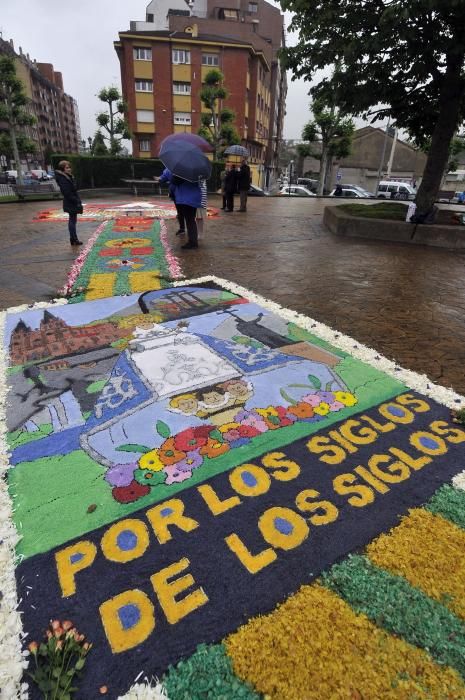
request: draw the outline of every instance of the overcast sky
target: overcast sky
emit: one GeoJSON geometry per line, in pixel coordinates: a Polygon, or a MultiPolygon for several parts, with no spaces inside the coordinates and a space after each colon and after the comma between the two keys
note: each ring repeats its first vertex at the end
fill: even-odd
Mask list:
{"type": "MultiPolygon", "coordinates": [[[[77,100],[80,116],[82,139],[92,136],[96,129],[95,115],[103,106],[95,96],[101,88],[111,85],[121,86],[119,63],[112,42],[118,39],[118,32],[128,30],[130,20],[144,20],[148,0],[82,0],[75,2],[58,0],[1,0],[0,29],[4,40],[13,39],[16,51],[21,47],[23,51],[39,62],[53,63],[55,70],[62,72],[65,91],[77,100]]],[[[299,140],[303,125],[310,119],[308,90],[309,86],[301,80],[292,82],[289,74],[289,85],[283,138],[299,140]]],[[[288,36],[287,45],[295,44],[295,37],[288,36]]],[[[286,27],[290,24],[290,14],[285,14],[286,27]]],[[[280,3],[271,1],[278,8],[280,3]]]]}

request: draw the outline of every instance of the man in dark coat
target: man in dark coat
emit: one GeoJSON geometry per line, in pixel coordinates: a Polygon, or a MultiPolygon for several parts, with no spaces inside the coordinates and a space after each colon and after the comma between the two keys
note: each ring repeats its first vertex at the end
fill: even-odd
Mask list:
{"type": "Polygon", "coordinates": [[[247,159],[243,157],[238,175],[238,187],[240,198],[240,207],[238,211],[245,212],[247,208],[247,201],[248,193],[251,183],[251,173],[249,165],[248,167],[247,159]]]}
{"type": "Polygon", "coordinates": [[[76,231],[77,215],[83,213],[83,208],[76,184],[72,174],[71,166],[68,161],[60,161],[55,171],[55,178],[63,196],[63,210],[69,214],[68,227],[71,245],[82,245],[82,242],[78,239],[76,231]]]}
{"type": "Polygon", "coordinates": [[[230,212],[234,211],[234,195],[237,190],[237,174],[235,169],[231,163],[226,163],[226,172],[224,182],[224,188],[226,199],[226,207],[225,211],[230,212]]]}

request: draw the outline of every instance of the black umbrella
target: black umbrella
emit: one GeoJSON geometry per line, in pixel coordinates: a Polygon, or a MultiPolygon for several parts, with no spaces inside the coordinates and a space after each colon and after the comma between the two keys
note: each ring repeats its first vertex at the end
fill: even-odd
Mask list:
{"type": "Polygon", "coordinates": [[[161,146],[159,157],[162,162],[174,175],[191,182],[198,182],[199,179],[209,177],[211,173],[211,164],[207,157],[202,153],[198,147],[180,140],[173,140],[161,146]]]}
{"type": "Polygon", "coordinates": [[[240,145],[234,145],[230,146],[225,149],[224,154],[227,155],[235,155],[243,157],[248,157],[249,153],[248,149],[240,145]]]}

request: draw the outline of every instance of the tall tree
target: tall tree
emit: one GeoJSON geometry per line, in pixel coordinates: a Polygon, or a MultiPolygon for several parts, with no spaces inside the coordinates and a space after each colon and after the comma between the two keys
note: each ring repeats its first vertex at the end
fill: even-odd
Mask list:
{"type": "Polygon", "coordinates": [[[23,184],[20,156],[20,149],[30,147],[30,140],[21,133],[24,126],[35,124],[35,118],[26,111],[27,101],[22,82],[17,78],[14,60],[8,56],[0,56],[0,120],[6,123],[9,139],[9,146],[14,157],[17,173],[17,180],[19,184],[23,184]]]}
{"type": "Polygon", "coordinates": [[[302,132],[302,139],[308,143],[298,145],[299,156],[312,156],[320,160],[319,184],[317,193],[321,195],[329,188],[331,179],[333,158],[343,158],[349,156],[353,133],[355,128],[353,120],[336,107],[333,100],[329,105],[322,99],[318,99],[313,102],[312,109],[314,119],[305,125],[302,132]],[[315,151],[312,146],[315,143],[321,143],[321,150],[315,151]]]}
{"type": "Polygon", "coordinates": [[[227,98],[229,94],[228,90],[223,85],[224,76],[222,72],[216,69],[212,69],[205,74],[204,84],[200,93],[200,98],[203,105],[208,111],[201,114],[201,127],[198,133],[211,143],[214,149],[214,160],[217,160],[220,152],[226,146],[240,143],[240,138],[234,126],[235,113],[228,108],[220,108],[221,101],[227,98]]]}
{"type": "Polygon", "coordinates": [[[340,105],[349,113],[372,117],[372,121],[390,115],[400,128],[405,129],[420,147],[430,140],[430,146],[421,184],[416,197],[418,213],[427,213],[436,199],[449,155],[450,143],[465,114],[465,25],[463,0],[285,0],[281,0],[281,8],[295,13],[289,29],[300,32],[297,46],[282,49],[282,57],[285,67],[292,69],[294,76],[314,80],[316,70],[338,65],[339,70],[330,76],[321,78],[311,90],[313,96],[331,95],[337,89],[340,105]]]}
{"type": "MultiPolygon", "coordinates": [[[[16,141],[18,153],[20,157],[29,154],[35,154],[37,151],[37,145],[32,139],[21,133],[16,133],[16,141]]],[[[10,159],[16,160],[12,140],[8,131],[0,132],[0,153],[10,159]]]]}
{"type": "Polygon", "coordinates": [[[99,113],[96,118],[98,125],[108,133],[101,135],[109,143],[108,150],[111,155],[118,155],[122,147],[121,140],[131,138],[131,134],[126,117],[127,107],[117,87],[110,87],[101,89],[98,95],[98,99],[107,104],[107,111],[99,113]]]}

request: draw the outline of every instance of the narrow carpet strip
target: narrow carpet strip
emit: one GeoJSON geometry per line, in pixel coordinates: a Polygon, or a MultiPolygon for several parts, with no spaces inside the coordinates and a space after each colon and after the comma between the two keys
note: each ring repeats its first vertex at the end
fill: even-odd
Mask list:
{"type": "Polygon", "coordinates": [[[378,626],[401,637],[406,641],[429,652],[438,663],[454,667],[465,679],[465,624],[446,608],[409,584],[405,579],[378,568],[363,556],[355,555],[349,557],[341,563],[333,566],[330,571],[323,574],[322,580],[326,586],[339,595],[358,613],[363,613],[378,626]]]}
{"type": "Polygon", "coordinates": [[[232,660],[234,672],[241,678],[252,683],[256,689],[273,700],[315,700],[338,698],[410,700],[414,698],[445,698],[456,700],[465,698],[465,686],[459,674],[452,668],[436,664],[427,653],[379,629],[363,615],[358,615],[342,600],[332,592],[318,584],[303,587],[269,615],[254,619],[226,639],[225,645],[232,660]]]}
{"type": "Polygon", "coordinates": [[[465,533],[460,528],[441,517],[425,510],[412,509],[407,517],[403,518],[400,525],[379,537],[367,547],[367,553],[371,561],[376,565],[408,580],[410,584],[420,589],[428,596],[440,602],[461,618],[465,617],[464,583],[465,579],[465,533]]]}
{"type": "Polygon", "coordinates": [[[163,221],[133,217],[125,217],[106,223],[90,248],[86,250],[86,256],[80,269],[73,269],[66,288],[70,303],[74,303],[168,287],[181,274],[179,264],[171,250],[166,235],[166,227],[163,221]]]}
{"type": "Polygon", "coordinates": [[[201,644],[197,649],[195,653],[187,659],[179,662],[176,666],[170,666],[162,681],[170,700],[235,700],[239,698],[245,700],[259,700],[260,695],[255,692],[248,683],[242,681],[233,673],[231,661],[222,644],[216,645],[201,644]]]}
{"type": "Polygon", "coordinates": [[[441,516],[463,529],[465,529],[465,491],[453,487],[449,485],[443,485],[433,496],[425,507],[430,512],[441,516]]]}

